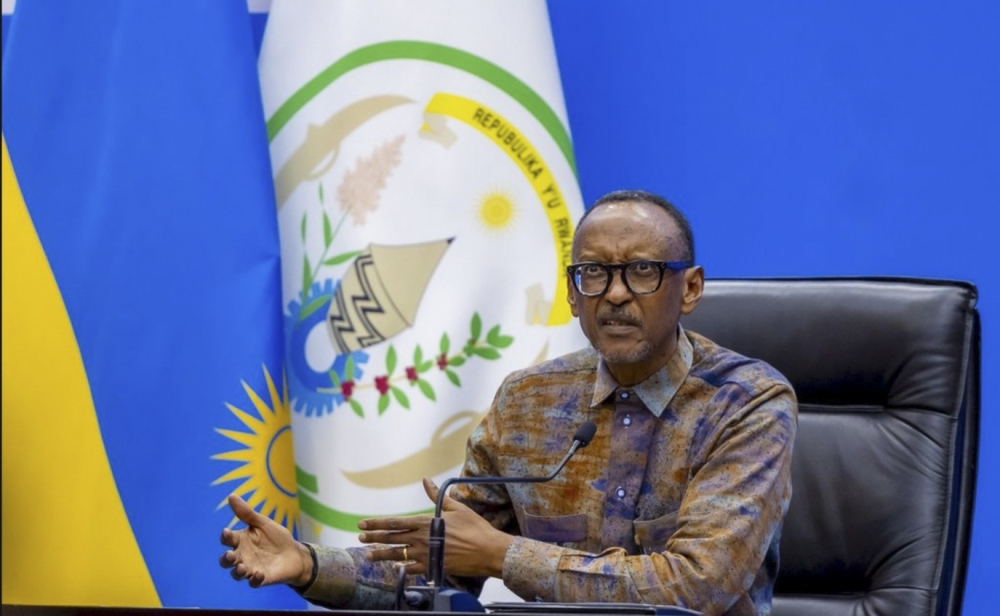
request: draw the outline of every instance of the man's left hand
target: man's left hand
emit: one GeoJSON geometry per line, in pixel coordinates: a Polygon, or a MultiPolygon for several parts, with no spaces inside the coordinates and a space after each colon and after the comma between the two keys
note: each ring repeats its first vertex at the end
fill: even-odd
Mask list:
{"type": "MultiPolygon", "coordinates": [[[[468,507],[446,495],[443,503],[442,510],[446,531],[444,566],[447,574],[462,576],[483,576],[502,577],[503,563],[508,548],[513,540],[511,536],[496,529],[468,507]]],[[[358,538],[364,544],[390,544],[370,551],[367,556],[373,561],[409,561],[407,568],[408,573],[427,574],[429,528],[432,516],[426,515],[401,517],[374,518],[361,521],[358,527],[363,531],[358,538]]],[[[432,502],[436,502],[439,487],[430,479],[425,477],[423,484],[425,491],[432,502]]]]}

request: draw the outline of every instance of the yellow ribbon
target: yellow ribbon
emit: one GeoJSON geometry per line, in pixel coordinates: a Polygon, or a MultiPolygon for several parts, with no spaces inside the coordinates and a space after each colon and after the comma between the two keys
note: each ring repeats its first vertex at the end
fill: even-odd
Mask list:
{"type": "MultiPolygon", "coordinates": [[[[512,122],[488,107],[476,101],[448,93],[436,93],[425,109],[425,114],[438,114],[454,118],[476,129],[501,148],[522,171],[535,191],[549,221],[557,256],[555,297],[546,325],[563,325],[572,318],[566,297],[567,289],[564,279],[566,267],[572,262],[571,250],[573,233],[573,222],[554,176],[541,156],[524,134],[514,126],[512,122]]],[[[441,124],[429,120],[423,130],[432,131],[441,124]]]]}

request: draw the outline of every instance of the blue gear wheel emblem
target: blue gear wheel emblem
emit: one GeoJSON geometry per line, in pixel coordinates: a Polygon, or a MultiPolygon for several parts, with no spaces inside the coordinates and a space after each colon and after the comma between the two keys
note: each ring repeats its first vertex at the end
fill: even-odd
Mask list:
{"type": "Polygon", "coordinates": [[[354,379],[358,380],[363,375],[360,366],[368,360],[368,354],[361,351],[336,356],[331,365],[322,370],[316,370],[308,362],[305,352],[306,339],[316,326],[324,327],[325,317],[334,294],[333,281],[327,280],[321,284],[313,282],[303,303],[294,300],[288,304],[289,313],[285,317],[285,331],[286,341],[285,356],[288,369],[291,409],[306,416],[321,416],[331,412],[344,401],[342,395],[319,390],[334,387],[328,371],[334,370],[343,381],[348,357],[353,357],[355,366],[354,379]],[[304,318],[300,319],[303,306],[311,305],[317,300],[323,302],[304,318]]]}

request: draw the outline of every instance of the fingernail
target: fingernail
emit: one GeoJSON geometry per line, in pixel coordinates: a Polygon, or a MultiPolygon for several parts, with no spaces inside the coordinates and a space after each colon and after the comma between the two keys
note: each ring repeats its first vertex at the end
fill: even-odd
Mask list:
{"type": "Polygon", "coordinates": [[[364,521],[360,521],[358,524],[359,529],[365,530],[366,528],[367,530],[367,523],[364,521]]]}

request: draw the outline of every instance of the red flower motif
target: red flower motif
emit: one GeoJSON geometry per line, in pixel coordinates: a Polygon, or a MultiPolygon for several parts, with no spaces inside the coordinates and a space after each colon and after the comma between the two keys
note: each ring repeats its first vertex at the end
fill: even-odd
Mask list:
{"type": "Polygon", "coordinates": [[[341,383],[340,390],[345,402],[350,400],[355,385],[354,381],[349,380],[341,383]]]}
{"type": "Polygon", "coordinates": [[[439,357],[437,361],[437,365],[440,370],[445,370],[448,365],[448,359],[446,354],[442,353],[439,357]]]}
{"type": "Polygon", "coordinates": [[[380,395],[385,395],[389,391],[390,385],[389,387],[388,375],[383,376],[379,376],[375,378],[375,385],[380,395]]]}
{"type": "Polygon", "coordinates": [[[407,379],[412,382],[419,380],[419,376],[417,374],[415,367],[406,367],[406,373],[407,379]]]}

